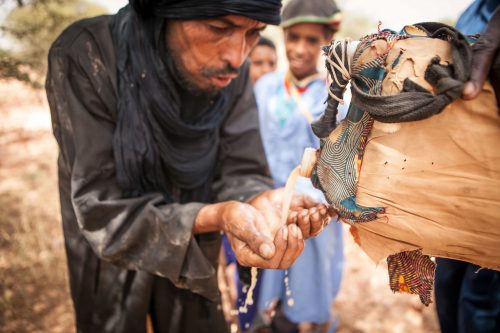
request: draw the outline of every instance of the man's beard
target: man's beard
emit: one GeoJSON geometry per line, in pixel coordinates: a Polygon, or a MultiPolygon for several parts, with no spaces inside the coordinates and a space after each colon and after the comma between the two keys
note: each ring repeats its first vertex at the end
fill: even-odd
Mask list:
{"type": "MultiPolygon", "coordinates": [[[[170,48],[169,53],[173,61],[175,71],[179,80],[178,84],[184,89],[195,96],[211,98],[215,97],[220,92],[221,88],[209,84],[205,87],[200,87],[196,78],[194,77],[187,71],[182,62],[179,55],[174,52],[170,48]]],[[[223,68],[217,68],[211,67],[202,69],[200,72],[202,78],[209,82],[211,77],[222,75],[239,74],[239,69],[227,64],[227,66],[223,68]]]]}

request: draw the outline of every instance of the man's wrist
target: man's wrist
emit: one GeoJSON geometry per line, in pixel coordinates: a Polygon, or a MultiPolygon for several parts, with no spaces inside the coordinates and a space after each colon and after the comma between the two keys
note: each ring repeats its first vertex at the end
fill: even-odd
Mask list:
{"type": "Polygon", "coordinates": [[[227,201],[218,203],[206,205],[200,210],[197,216],[193,225],[193,233],[196,234],[219,231],[224,230],[223,212],[232,201],[227,201]]]}

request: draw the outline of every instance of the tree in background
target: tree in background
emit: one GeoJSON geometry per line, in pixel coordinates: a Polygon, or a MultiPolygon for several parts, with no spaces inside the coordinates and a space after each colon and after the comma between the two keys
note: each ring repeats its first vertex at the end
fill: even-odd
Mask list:
{"type": "MultiPolygon", "coordinates": [[[[47,54],[50,46],[61,32],[70,24],[79,19],[104,14],[106,9],[87,0],[12,0],[16,5],[9,13],[0,28],[13,42],[9,50],[0,50],[0,78],[13,77],[21,80],[30,82],[40,87],[47,69],[47,54]]],[[[9,1],[5,0],[0,3],[4,5],[9,1]]]]}

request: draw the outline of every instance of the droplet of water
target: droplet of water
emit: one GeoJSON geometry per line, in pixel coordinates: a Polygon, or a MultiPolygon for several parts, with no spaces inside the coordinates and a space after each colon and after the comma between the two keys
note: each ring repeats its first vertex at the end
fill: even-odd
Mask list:
{"type": "Polygon", "coordinates": [[[291,297],[292,295],[292,293],[289,285],[288,270],[285,270],[285,275],[284,279],[285,287],[285,293],[288,298],[288,300],[287,302],[289,306],[293,306],[294,302],[293,298],[291,297]]]}
{"type": "Polygon", "coordinates": [[[252,266],[251,271],[251,282],[247,292],[244,305],[239,307],[239,312],[242,313],[247,313],[248,311],[248,305],[253,305],[253,292],[257,283],[258,269],[252,266]]]}

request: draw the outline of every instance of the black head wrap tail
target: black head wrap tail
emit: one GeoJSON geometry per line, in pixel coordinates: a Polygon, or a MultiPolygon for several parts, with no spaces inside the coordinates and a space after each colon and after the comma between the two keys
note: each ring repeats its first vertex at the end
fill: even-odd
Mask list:
{"type": "Polygon", "coordinates": [[[202,115],[195,123],[188,123],[180,116],[180,103],[175,82],[175,71],[167,53],[163,33],[163,19],[157,18],[143,19],[127,6],[117,14],[113,22],[112,30],[117,62],[119,97],[117,123],[114,135],[114,151],[118,181],[124,188],[129,197],[152,191],[166,193],[174,186],[181,189],[198,189],[198,192],[207,193],[210,182],[211,173],[206,171],[213,169],[216,160],[218,136],[217,131],[227,110],[227,101],[230,88],[224,89],[219,95],[214,104],[204,110],[201,106],[198,113],[202,115]]]}

